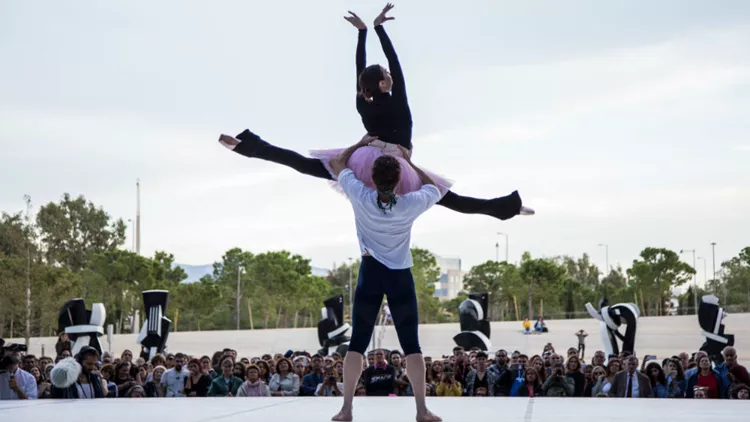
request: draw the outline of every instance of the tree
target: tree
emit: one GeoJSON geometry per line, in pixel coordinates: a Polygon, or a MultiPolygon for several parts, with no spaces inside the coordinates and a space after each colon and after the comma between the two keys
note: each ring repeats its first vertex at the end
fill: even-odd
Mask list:
{"type": "Polygon", "coordinates": [[[418,248],[412,248],[411,251],[414,265],[411,270],[414,278],[419,313],[421,322],[425,323],[430,321],[437,322],[440,306],[439,299],[434,296],[435,290],[435,283],[439,282],[440,276],[440,270],[434,255],[427,250],[418,248]]]}
{"type": "MultiPolygon", "coordinates": [[[[499,262],[491,260],[471,268],[470,272],[464,277],[464,286],[467,291],[472,292],[488,292],[488,315],[490,319],[497,320],[504,320],[508,310],[515,309],[514,302],[514,297],[521,289],[522,282],[516,266],[505,262],[499,262]]],[[[515,319],[518,319],[518,315],[514,311],[515,319]]]]}
{"type": "MultiPolygon", "coordinates": [[[[527,290],[527,310],[529,319],[533,319],[533,302],[534,298],[539,299],[539,303],[543,302],[546,307],[557,313],[560,309],[560,296],[559,292],[563,291],[565,282],[566,268],[551,259],[532,259],[529,253],[523,253],[522,260],[519,270],[521,278],[527,290]]],[[[540,308],[539,315],[543,314],[540,304],[540,308]]]]}
{"type": "Polygon", "coordinates": [[[37,223],[41,236],[41,241],[46,253],[46,258],[49,263],[57,263],[67,266],[73,271],[78,271],[85,268],[91,256],[97,252],[110,251],[124,244],[126,227],[121,218],[111,222],[110,217],[102,208],[98,208],[82,196],[72,199],[67,192],[59,203],[50,203],[40,208],[37,217],[37,223]]]}
{"type": "Polygon", "coordinates": [[[666,301],[672,298],[672,289],[688,282],[695,273],[695,269],[680,260],[679,255],[673,251],[663,248],[649,248],[643,250],[640,254],[641,259],[633,261],[633,265],[627,272],[631,279],[636,295],[642,297],[641,305],[644,316],[652,309],[657,316],[663,315],[666,301]]]}
{"type": "MultiPolygon", "coordinates": [[[[745,311],[750,310],[750,247],[746,247],[735,257],[721,264],[723,276],[721,282],[725,285],[727,294],[726,303],[722,303],[726,307],[732,306],[737,311],[745,311]]],[[[724,286],[721,286],[717,291],[721,292],[724,286]]]]}

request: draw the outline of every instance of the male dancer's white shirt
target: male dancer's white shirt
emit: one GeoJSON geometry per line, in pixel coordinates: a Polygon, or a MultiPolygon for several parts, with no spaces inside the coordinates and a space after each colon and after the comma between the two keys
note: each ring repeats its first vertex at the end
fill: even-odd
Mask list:
{"type": "Polygon", "coordinates": [[[405,269],[414,266],[410,249],[411,230],[414,222],[419,216],[438,202],[442,196],[437,187],[433,185],[425,184],[417,191],[396,197],[398,202],[390,209],[384,212],[378,205],[379,198],[376,191],[369,188],[356,178],[352,170],[347,168],[340,172],[338,176],[338,183],[351,202],[354,212],[356,229],[362,255],[368,254],[390,269],[405,269]]]}

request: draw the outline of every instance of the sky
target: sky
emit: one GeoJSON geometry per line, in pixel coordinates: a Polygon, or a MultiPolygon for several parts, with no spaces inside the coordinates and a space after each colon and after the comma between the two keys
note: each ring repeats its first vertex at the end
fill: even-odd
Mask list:
{"type": "MultiPolygon", "coordinates": [[[[509,234],[509,259],[516,262],[525,250],[538,257],[587,254],[603,268],[607,243],[610,265],[629,266],[645,246],[696,250],[712,267],[711,242],[716,242],[716,266],[750,244],[750,42],[750,1],[541,0],[526,2],[483,0],[460,2],[413,0],[396,4],[386,28],[402,61],[414,122],[414,162],[453,179],[456,193],[481,197],[503,196],[516,189],[538,215],[501,222],[484,216],[462,215],[436,206],[415,223],[412,242],[441,256],[462,258],[465,269],[505,253],[503,233],[509,234]]],[[[134,219],[136,207],[135,181],[141,180],[142,252],[171,251],[179,263],[200,265],[216,261],[232,246],[256,252],[284,249],[310,258],[315,266],[327,268],[359,254],[350,204],[324,182],[272,163],[248,159],[220,147],[217,137],[250,128],[268,141],[304,153],[311,149],[345,147],[359,140],[364,131],[354,105],[356,31],[341,16],[354,9],[369,25],[385,3],[368,0],[292,1],[198,1],[124,0],[75,2],[3,0],[0,11],[0,211],[23,211],[23,195],[29,193],[35,206],[58,200],[64,192],[84,196],[117,218],[134,219]]],[[[386,63],[373,32],[368,41],[369,63],[386,63]]]]}

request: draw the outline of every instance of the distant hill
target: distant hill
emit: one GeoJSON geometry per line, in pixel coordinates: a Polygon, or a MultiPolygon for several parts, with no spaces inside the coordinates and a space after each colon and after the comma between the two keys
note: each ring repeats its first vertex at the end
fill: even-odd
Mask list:
{"type": "MultiPolygon", "coordinates": [[[[213,264],[198,265],[176,264],[175,265],[182,268],[188,276],[183,282],[186,283],[191,283],[199,281],[204,276],[213,274],[213,264]]],[[[330,270],[316,267],[312,267],[311,272],[314,275],[322,277],[326,277],[330,270]]]]}

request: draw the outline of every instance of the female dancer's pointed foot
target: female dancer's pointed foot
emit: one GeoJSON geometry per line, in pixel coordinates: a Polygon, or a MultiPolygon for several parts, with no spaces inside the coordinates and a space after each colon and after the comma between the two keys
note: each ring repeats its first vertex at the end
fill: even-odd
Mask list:
{"type": "Polygon", "coordinates": [[[531,208],[524,206],[522,206],[520,211],[520,215],[528,216],[535,215],[535,210],[531,208]]]}
{"type": "Polygon", "coordinates": [[[239,142],[239,146],[236,151],[243,155],[250,157],[258,157],[264,154],[260,151],[270,144],[262,139],[256,134],[246,129],[235,137],[239,142]]]}
{"type": "Polygon", "coordinates": [[[354,421],[353,420],[352,409],[346,410],[347,409],[342,409],[339,413],[332,417],[331,421],[348,422],[354,421]]]}
{"type": "Polygon", "coordinates": [[[225,147],[231,150],[235,150],[234,149],[240,142],[236,139],[235,138],[228,135],[222,134],[219,138],[219,143],[225,147]]]}
{"type": "Polygon", "coordinates": [[[440,422],[443,420],[439,417],[428,410],[426,412],[421,414],[417,414],[416,421],[419,422],[440,422]]]}

